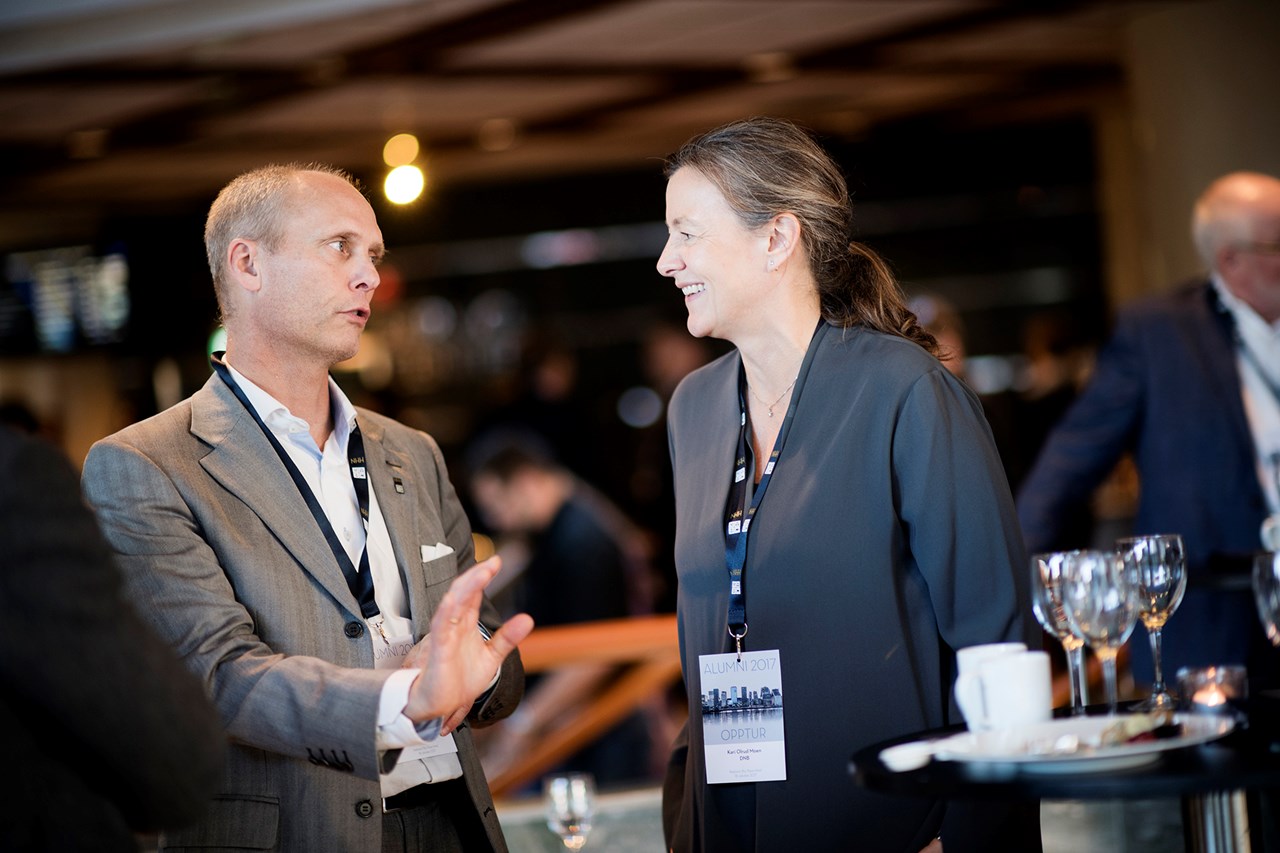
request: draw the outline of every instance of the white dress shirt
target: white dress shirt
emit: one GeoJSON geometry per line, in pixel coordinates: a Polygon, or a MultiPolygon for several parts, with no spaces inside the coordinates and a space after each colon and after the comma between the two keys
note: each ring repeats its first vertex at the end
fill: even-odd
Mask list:
{"type": "MultiPolygon", "coordinates": [[[[356,422],[356,411],[331,376],[329,386],[334,428],[322,450],[317,446],[305,421],[292,415],[286,407],[231,366],[224,357],[224,362],[263,422],[268,426],[307,482],[357,570],[367,541],[376,600],[387,636],[407,636],[417,641],[409,615],[407,594],[374,489],[369,488],[369,519],[368,536],[361,518],[347,454],[348,441],[356,422]]],[[[376,744],[380,750],[419,746],[436,739],[442,721],[438,719],[416,726],[404,713],[410,688],[420,670],[407,668],[395,671],[384,685],[380,698],[376,744]]],[[[418,784],[442,781],[462,776],[462,769],[456,754],[448,753],[420,759],[398,761],[392,771],[379,777],[384,799],[418,784]]],[[[384,642],[381,632],[372,628],[366,632],[372,644],[384,642]]]]}
{"type": "Polygon", "coordinates": [[[1280,388],[1280,321],[1269,323],[1247,304],[1234,295],[1215,274],[1212,280],[1222,301],[1233,316],[1239,336],[1237,359],[1244,406],[1257,453],[1257,472],[1271,513],[1280,513],[1280,396],[1276,396],[1280,388]]]}

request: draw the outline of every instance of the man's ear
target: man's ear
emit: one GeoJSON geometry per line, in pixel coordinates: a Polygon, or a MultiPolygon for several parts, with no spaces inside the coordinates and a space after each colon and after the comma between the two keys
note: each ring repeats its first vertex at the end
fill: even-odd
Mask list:
{"type": "Polygon", "coordinates": [[[228,249],[228,261],[232,279],[241,287],[247,290],[256,292],[261,286],[261,280],[257,269],[258,245],[256,241],[244,239],[237,239],[232,241],[228,249]]]}

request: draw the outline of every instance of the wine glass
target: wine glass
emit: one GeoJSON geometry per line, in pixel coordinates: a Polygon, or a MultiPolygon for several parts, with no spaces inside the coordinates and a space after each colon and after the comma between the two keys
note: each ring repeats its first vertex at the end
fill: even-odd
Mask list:
{"type": "Polygon", "coordinates": [[[1093,550],[1067,552],[1063,562],[1064,581],[1062,587],[1064,608],[1073,630],[1089,645],[1101,662],[1103,667],[1109,713],[1114,714],[1117,706],[1116,659],[1119,650],[1128,639],[1136,623],[1139,607],[1134,583],[1120,554],[1115,551],[1093,550]]]}
{"type": "Polygon", "coordinates": [[[1252,569],[1252,586],[1259,616],[1267,637],[1273,645],[1280,646],[1280,552],[1263,552],[1255,556],[1252,569]]]}
{"type": "Polygon", "coordinates": [[[1061,643],[1065,653],[1070,683],[1071,711],[1073,715],[1083,714],[1087,700],[1087,690],[1084,665],[1084,639],[1073,631],[1063,603],[1062,585],[1064,581],[1063,564],[1068,552],[1054,552],[1034,555],[1031,559],[1032,593],[1032,607],[1037,620],[1047,633],[1061,643]]]}
{"type": "Polygon", "coordinates": [[[1146,628],[1152,653],[1154,674],[1151,695],[1135,707],[1142,711],[1175,709],[1177,697],[1165,687],[1162,670],[1162,629],[1181,601],[1186,587],[1185,553],[1181,536],[1170,535],[1150,535],[1118,539],[1117,545],[1135,585],[1140,618],[1146,628]]]}
{"type": "Polygon", "coordinates": [[[561,838],[567,849],[576,851],[582,849],[592,825],[595,794],[595,782],[591,773],[565,773],[552,775],[545,778],[543,784],[547,826],[561,838]]]}

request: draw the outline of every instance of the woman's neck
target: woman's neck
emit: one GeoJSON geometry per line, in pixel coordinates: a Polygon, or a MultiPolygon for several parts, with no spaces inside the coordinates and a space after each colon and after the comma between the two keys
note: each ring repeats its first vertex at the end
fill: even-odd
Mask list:
{"type": "Polygon", "coordinates": [[[750,392],[767,404],[788,393],[796,378],[818,323],[819,313],[815,310],[811,312],[797,313],[778,322],[773,322],[749,338],[737,343],[750,392]]]}

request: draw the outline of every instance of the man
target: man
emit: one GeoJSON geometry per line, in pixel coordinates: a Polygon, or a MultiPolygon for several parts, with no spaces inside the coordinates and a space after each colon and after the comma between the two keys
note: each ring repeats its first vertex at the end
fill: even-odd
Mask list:
{"type": "MultiPolygon", "coordinates": [[[[1133,453],[1142,492],[1133,526],[1136,533],[1180,533],[1186,546],[1189,590],[1164,635],[1163,661],[1166,677],[1181,666],[1247,662],[1252,676],[1262,676],[1275,666],[1249,599],[1248,580],[1238,574],[1249,552],[1259,549],[1263,520],[1280,510],[1277,479],[1280,456],[1280,181],[1264,174],[1237,172],[1211,183],[1195,206],[1192,236],[1211,275],[1172,293],[1145,300],[1120,314],[1113,337],[1100,353],[1094,377],[1054,431],[1021,488],[1017,503],[1029,553],[1088,544],[1060,541],[1061,525],[1090,495],[1124,453],[1133,453]]],[[[1136,675],[1150,676],[1150,654],[1142,640],[1131,643],[1136,675]]]]}
{"type": "Polygon", "coordinates": [[[133,598],[209,687],[232,741],[225,782],[206,819],[194,828],[162,837],[161,845],[286,850],[506,850],[464,717],[483,725],[511,713],[524,687],[518,655],[507,655],[532,627],[528,616],[515,617],[485,641],[476,622],[482,607],[485,634],[496,626],[496,614],[480,595],[498,567],[493,560],[453,579],[474,560],[469,526],[446,474],[439,448],[428,436],[351,404],[328,375],[331,365],[355,355],[378,281],[383,242],[372,208],[347,175],[326,166],[270,166],[241,176],[224,188],[210,209],[204,237],[227,336],[227,349],[205,386],[179,405],[95,444],[85,463],[83,486],[121,560],[133,598]]]}
{"type": "Polygon", "coordinates": [[[0,426],[0,542],[0,724],[5,734],[6,761],[16,774],[0,809],[0,849],[30,851],[137,851],[134,833],[194,822],[217,787],[224,741],[214,710],[197,682],[120,596],[120,575],[88,509],[83,505],[74,471],[57,450],[47,443],[0,426]]]}
{"type": "Polygon", "coordinates": [[[530,547],[527,563],[516,584],[515,608],[529,613],[541,627],[594,620],[615,619],[649,611],[648,603],[639,599],[646,582],[642,535],[608,499],[557,463],[532,435],[513,434],[508,437],[493,437],[477,446],[475,467],[470,476],[471,493],[483,520],[498,535],[526,538],[530,547]]]}
{"type": "MultiPolygon", "coordinates": [[[[520,576],[511,583],[515,606],[528,612],[541,627],[620,618],[648,611],[647,601],[639,600],[646,570],[637,529],[607,499],[554,461],[534,436],[496,436],[477,445],[470,490],[482,517],[496,534],[524,542],[529,554],[520,576]]],[[[518,712],[485,745],[485,766],[492,772],[502,772],[556,728],[567,708],[583,705],[615,675],[615,668],[605,663],[562,668],[533,680],[518,712]]],[[[654,748],[644,716],[636,713],[566,760],[559,769],[590,772],[602,787],[640,784],[654,780],[654,748]]]]}

